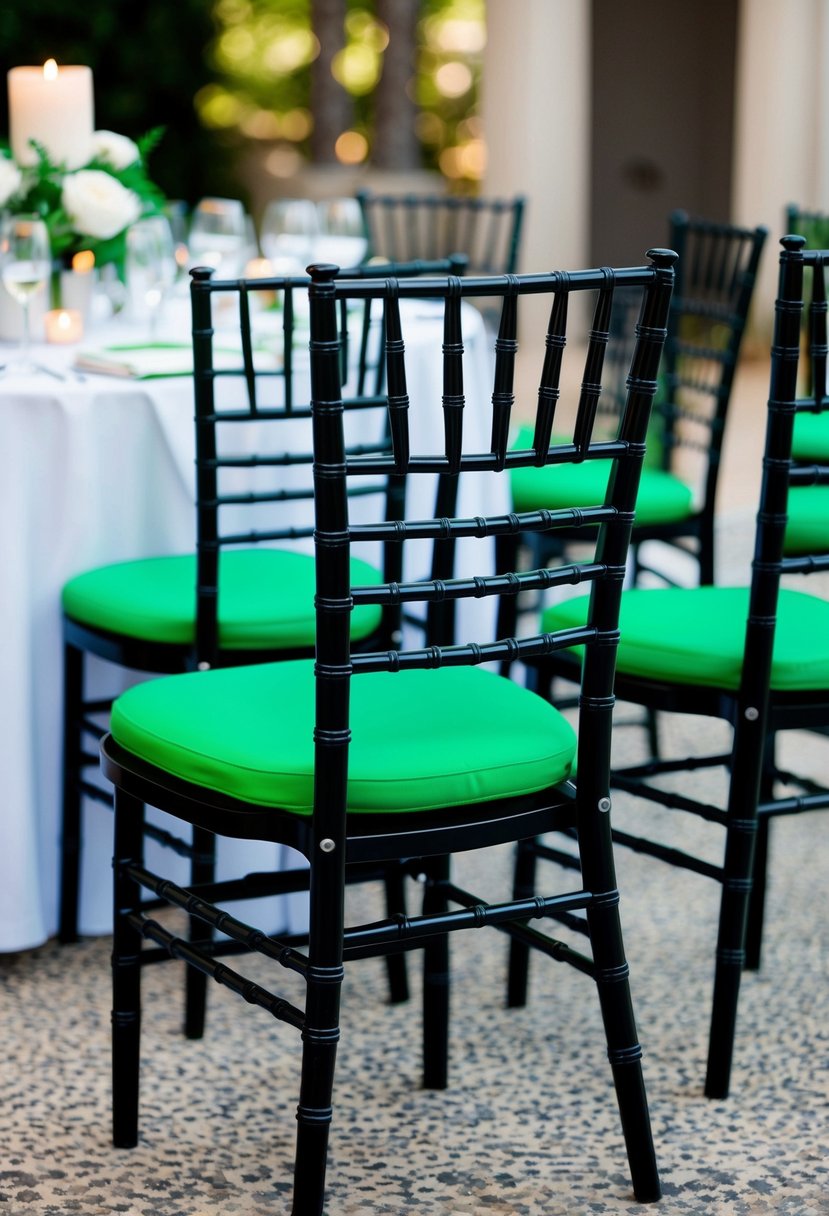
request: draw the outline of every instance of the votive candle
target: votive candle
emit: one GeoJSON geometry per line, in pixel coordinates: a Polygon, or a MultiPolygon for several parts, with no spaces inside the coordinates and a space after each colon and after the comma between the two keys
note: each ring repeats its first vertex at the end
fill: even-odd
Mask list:
{"type": "Polygon", "coordinates": [[[83,324],[81,311],[72,309],[56,309],[46,312],[44,319],[46,338],[49,343],[58,344],[67,344],[79,341],[83,336],[83,324]]]}

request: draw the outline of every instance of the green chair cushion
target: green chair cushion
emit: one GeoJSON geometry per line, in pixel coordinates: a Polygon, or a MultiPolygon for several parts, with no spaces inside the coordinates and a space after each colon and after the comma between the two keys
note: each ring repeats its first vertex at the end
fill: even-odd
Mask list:
{"type": "Polygon", "coordinates": [[[805,486],[792,488],[789,493],[788,506],[788,519],[785,536],[785,550],[790,555],[825,552],[829,551],[829,486],[805,486]]]}
{"type": "MultiPolygon", "coordinates": [[[[520,512],[571,507],[584,507],[603,503],[612,465],[611,460],[593,460],[574,465],[550,465],[540,468],[534,467],[518,468],[511,470],[511,491],[514,510],[520,512]]],[[[638,525],[680,522],[693,514],[693,493],[691,488],[675,476],[665,471],[646,467],[642,471],[636,507],[636,521],[638,525]]],[[[528,428],[521,428],[514,448],[530,448],[533,432],[528,428]]]]}
{"type": "MultiPolygon", "coordinates": [[[[80,574],[65,583],[62,598],[64,612],[71,618],[85,625],[152,642],[186,645],[193,643],[195,630],[196,563],[194,554],[144,559],[107,565],[80,574]]],[[[223,552],[220,559],[219,642],[224,649],[283,649],[313,645],[315,634],[315,563],[310,554],[260,547],[223,552]]],[[[357,639],[367,636],[380,624],[381,608],[370,605],[356,608],[352,615],[352,635],[357,639]]],[[[368,563],[355,559],[352,563],[353,583],[365,585],[379,583],[381,574],[368,563]]]]}
{"type": "MultiPolygon", "coordinates": [[[[351,681],[351,742],[349,753],[348,809],[354,813],[427,811],[539,791],[568,777],[577,745],[572,727],[548,702],[505,678],[477,668],[360,674],[351,681]]],[[[111,720],[112,738],[131,752],[170,773],[207,788],[259,805],[279,807],[301,815],[311,814],[313,793],[313,735],[315,684],[311,659],[162,677],[136,686],[115,700],[111,720]]]]}
{"type": "MultiPolygon", "coordinates": [[[[747,588],[698,587],[633,589],[623,592],[620,620],[621,635],[616,670],[628,675],[678,683],[735,690],[739,686],[748,609],[747,588]]],[[[770,686],[778,692],[829,688],[829,602],[803,592],[781,589],[770,686]]],[[[543,615],[543,628],[550,631],[585,623],[589,597],[577,596],[550,607],[543,615]]]]}
{"type": "Polygon", "coordinates": [[[820,414],[802,413],[796,415],[794,422],[792,454],[795,459],[801,461],[824,461],[829,458],[829,412],[820,414]]]}

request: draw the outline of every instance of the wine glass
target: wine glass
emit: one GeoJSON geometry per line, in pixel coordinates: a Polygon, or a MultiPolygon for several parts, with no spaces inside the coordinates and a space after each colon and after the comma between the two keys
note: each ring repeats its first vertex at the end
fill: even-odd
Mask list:
{"type": "Polygon", "coordinates": [[[333,263],[344,268],[355,267],[365,258],[368,245],[362,214],[358,200],[352,197],[326,199],[317,204],[320,235],[314,246],[314,260],[333,263]]]}
{"type": "Polygon", "coordinates": [[[176,277],[175,243],[169,221],[165,216],[159,215],[140,219],[128,229],[126,236],[126,276],[132,314],[135,320],[148,320],[151,337],[155,337],[159,316],[163,302],[176,277]]]}
{"type": "Polygon", "coordinates": [[[0,231],[0,274],[5,290],[21,305],[23,322],[21,340],[17,359],[7,369],[22,372],[32,372],[37,370],[30,357],[30,307],[33,297],[43,290],[49,282],[51,267],[49,236],[46,224],[36,214],[17,214],[6,218],[0,231]]]}
{"type": "Polygon", "coordinates": [[[319,221],[316,207],[312,201],[305,199],[277,199],[267,203],[260,226],[260,244],[263,254],[271,262],[275,275],[288,275],[303,274],[312,257],[315,242],[319,232],[319,221]]]}
{"type": "Polygon", "coordinates": [[[249,252],[250,239],[248,222],[243,205],[239,200],[214,197],[208,197],[201,200],[193,211],[188,238],[189,260],[190,266],[207,266],[218,272],[224,277],[232,277],[240,271],[249,252]]]}

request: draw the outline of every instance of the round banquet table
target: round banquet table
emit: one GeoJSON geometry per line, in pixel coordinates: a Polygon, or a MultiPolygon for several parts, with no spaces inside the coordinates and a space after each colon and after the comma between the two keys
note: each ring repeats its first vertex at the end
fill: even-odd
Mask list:
{"type": "MultiPolygon", "coordinates": [[[[62,654],[60,592],[67,577],[102,563],[192,550],[194,544],[192,382],[187,375],[135,380],[72,371],[75,347],[42,345],[32,349],[43,369],[36,374],[0,376],[0,449],[3,469],[0,538],[4,587],[0,602],[0,710],[4,807],[0,820],[0,951],[18,951],[40,945],[56,932],[62,716],[62,654]]],[[[434,451],[429,434],[443,435],[440,413],[442,327],[438,311],[420,302],[407,334],[412,451],[434,451]]],[[[85,807],[80,932],[88,934],[109,932],[111,925],[111,812],[90,801],[85,807]]],[[[478,313],[464,306],[465,449],[489,451],[491,375],[485,329],[478,313]]],[[[269,857],[259,843],[220,840],[217,876],[228,877],[287,864],[286,850],[273,846],[269,857]]],[[[484,473],[460,485],[459,514],[495,514],[508,510],[504,479],[484,473]]],[[[306,911],[302,895],[281,899],[275,932],[300,928],[306,911]]],[[[123,324],[96,329],[82,348],[133,339],[123,324]]],[[[460,631],[474,628],[482,637],[479,602],[461,602],[460,631]]],[[[113,692],[113,669],[89,659],[92,684],[113,692]]],[[[409,502],[408,514],[422,518],[434,514],[426,493],[421,502],[409,502]]],[[[458,573],[480,569],[480,548],[472,563],[459,545],[458,573]]],[[[0,343],[0,364],[14,352],[10,346],[0,343]]],[[[126,687],[131,679],[122,673],[114,690],[126,687]]],[[[182,318],[181,336],[186,341],[186,318],[182,318]]]]}

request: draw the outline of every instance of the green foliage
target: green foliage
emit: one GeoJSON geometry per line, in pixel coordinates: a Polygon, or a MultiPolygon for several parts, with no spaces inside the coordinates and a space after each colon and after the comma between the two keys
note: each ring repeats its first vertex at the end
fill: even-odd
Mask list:
{"type": "MultiPolygon", "coordinates": [[[[54,258],[65,259],[82,250],[90,249],[95,255],[96,263],[102,265],[113,262],[122,267],[124,261],[126,229],[108,238],[95,238],[77,231],[63,204],[63,186],[67,173],[66,167],[52,161],[47,151],[42,145],[32,140],[37,156],[36,164],[22,170],[23,178],[20,190],[8,202],[8,210],[39,214],[44,221],[49,232],[51,251],[54,258]]],[[[142,157],[120,170],[102,159],[93,158],[83,168],[107,173],[140,199],[142,216],[160,213],[165,203],[165,197],[148,175],[142,150],[156,146],[163,134],[163,128],[156,128],[136,142],[142,157]]]]}

